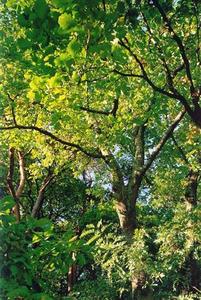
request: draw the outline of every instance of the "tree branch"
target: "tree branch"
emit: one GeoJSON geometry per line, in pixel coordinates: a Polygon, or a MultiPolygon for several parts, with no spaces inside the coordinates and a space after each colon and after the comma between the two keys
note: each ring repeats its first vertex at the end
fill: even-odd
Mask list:
{"type": "Polygon", "coordinates": [[[189,162],[182,148],[177,142],[173,134],[172,133],[171,137],[174,144],[178,150],[181,155],[182,158],[187,165],[189,165],[189,162]]]}
{"type": "Polygon", "coordinates": [[[14,199],[16,199],[16,195],[14,186],[13,185],[14,168],[14,156],[15,152],[14,148],[10,148],[9,151],[9,155],[8,153],[9,159],[9,167],[7,177],[7,181],[8,189],[11,195],[14,199]]]}
{"type": "Polygon", "coordinates": [[[191,89],[191,93],[193,94],[195,93],[195,89],[192,78],[191,74],[190,65],[189,61],[186,54],[184,46],[181,39],[175,32],[172,26],[170,21],[162,7],[159,3],[158,0],[153,0],[153,3],[156,8],[157,8],[163,19],[164,23],[166,26],[173,39],[177,44],[180,51],[181,56],[183,60],[185,66],[186,72],[187,77],[190,83],[191,89]]]}
{"type": "Polygon", "coordinates": [[[158,40],[156,40],[150,27],[147,19],[143,12],[142,11],[142,16],[145,24],[147,28],[147,31],[152,39],[155,43],[154,46],[158,51],[159,55],[159,59],[160,59],[164,68],[165,74],[166,72],[166,77],[167,83],[169,87],[169,88],[173,93],[174,94],[178,94],[178,92],[175,88],[174,86],[173,77],[171,73],[170,69],[165,59],[165,57],[162,48],[161,48],[158,40]]]}
{"type": "Polygon", "coordinates": [[[16,192],[16,197],[19,199],[23,191],[25,184],[25,167],[24,156],[22,152],[20,150],[18,153],[19,166],[20,178],[20,180],[19,185],[16,192]]]}
{"type": "Polygon", "coordinates": [[[149,158],[146,163],[141,170],[139,175],[140,177],[143,176],[150,167],[160,152],[162,148],[166,142],[172,135],[172,134],[177,126],[184,116],[186,111],[184,110],[182,110],[176,117],[173,122],[166,131],[161,139],[154,149],[154,150],[149,158]]]}
{"type": "Polygon", "coordinates": [[[93,109],[86,107],[82,107],[84,106],[79,107],[79,109],[87,112],[99,114],[104,115],[108,115],[112,114],[115,118],[116,114],[117,110],[118,110],[118,106],[119,102],[118,99],[115,99],[113,103],[113,107],[111,111],[104,111],[93,109]]]}
{"type": "Polygon", "coordinates": [[[125,73],[120,71],[116,69],[114,69],[113,72],[122,76],[127,77],[131,77],[142,78],[143,80],[144,76],[143,75],[130,73],[125,73]]]}
{"type": "Polygon", "coordinates": [[[17,222],[21,221],[20,220],[20,212],[19,197],[18,197],[13,184],[14,170],[15,154],[15,150],[13,147],[9,149],[9,168],[7,177],[7,181],[8,189],[11,195],[15,201],[15,205],[13,208],[13,212],[16,218],[17,222]]]}
{"type": "Polygon", "coordinates": [[[41,209],[44,198],[44,194],[48,186],[55,176],[52,174],[48,174],[46,178],[44,180],[39,190],[37,199],[32,209],[31,216],[34,218],[36,218],[38,215],[40,209],[41,209]]]}
{"type": "Polygon", "coordinates": [[[142,78],[151,86],[153,90],[160,93],[173,99],[179,100],[182,105],[183,105],[185,109],[192,118],[194,121],[194,113],[184,96],[183,96],[175,91],[172,93],[169,92],[160,87],[156,86],[152,80],[149,77],[143,65],[143,64],[136,54],[132,51],[130,47],[127,38],[126,40],[127,44],[125,44],[123,40],[120,40],[119,43],[122,46],[131,54],[139,66],[141,70],[142,74],[142,78]]]}
{"type": "Polygon", "coordinates": [[[88,156],[92,158],[104,158],[103,154],[98,150],[96,151],[98,152],[90,152],[81,146],[77,144],[66,141],[58,137],[52,133],[47,130],[32,125],[28,126],[22,125],[17,124],[17,125],[10,126],[0,127],[0,130],[12,130],[16,129],[25,130],[30,130],[38,132],[46,136],[47,136],[63,145],[73,148],[74,148],[88,156]]]}

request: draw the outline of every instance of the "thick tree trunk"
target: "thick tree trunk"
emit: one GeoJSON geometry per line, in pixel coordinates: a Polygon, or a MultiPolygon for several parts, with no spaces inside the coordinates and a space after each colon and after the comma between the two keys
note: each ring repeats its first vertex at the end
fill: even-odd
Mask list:
{"type": "Polygon", "coordinates": [[[191,208],[196,206],[197,204],[197,192],[198,182],[199,172],[191,170],[190,171],[187,178],[187,185],[185,195],[185,200],[187,208],[187,209],[191,209],[191,208]]]}
{"type": "Polygon", "coordinates": [[[192,292],[197,293],[195,292],[200,291],[201,285],[201,268],[196,259],[194,258],[193,251],[192,251],[189,256],[189,269],[190,273],[189,284],[190,285],[189,290],[192,292]]]}
{"type": "Polygon", "coordinates": [[[123,232],[126,234],[132,235],[134,230],[136,227],[136,214],[135,207],[133,207],[133,209],[129,211],[126,204],[123,202],[118,201],[116,204],[116,210],[118,215],[120,226],[123,232]]]}
{"type": "MultiPolygon", "coordinates": [[[[137,227],[136,205],[137,197],[138,199],[139,190],[141,182],[140,181],[136,181],[134,187],[133,185],[132,193],[128,192],[126,196],[124,193],[124,199],[127,199],[128,203],[129,204],[125,203],[127,201],[118,201],[116,204],[116,208],[121,228],[126,237],[128,245],[128,247],[132,244],[132,240],[134,232],[134,231],[137,227]]],[[[134,300],[135,299],[139,299],[139,295],[141,294],[141,290],[144,283],[145,274],[143,271],[139,274],[134,274],[132,275],[130,280],[131,288],[131,292],[130,299],[134,300]]]]}

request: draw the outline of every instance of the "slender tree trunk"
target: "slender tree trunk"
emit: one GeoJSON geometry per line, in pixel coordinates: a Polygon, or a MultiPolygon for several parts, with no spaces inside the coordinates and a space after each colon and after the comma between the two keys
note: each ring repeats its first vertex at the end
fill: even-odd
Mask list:
{"type": "Polygon", "coordinates": [[[13,197],[14,198],[16,202],[15,206],[14,206],[12,211],[13,211],[14,216],[16,217],[16,221],[19,222],[21,218],[20,210],[20,206],[18,202],[18,199],[17,199],[13,197]]]}
{"type": "MultiPolygon", "coordinates": [[[[72,264],[69,268],[69,270],[67,276],[67,294],[68,294],[72,291],[73,287],[76,282],[77,278],[77,266],[76,264],[72,264]]],[[[72,253],[72,254],[72,258],[74,261],[75,257],[74,253],[72,253]]]]}
{"type": "Polygon", "coordinates": [[[17,222],[21,221],[20,220],[20,207],[19,200],[24,189],[25,183],[25,167],[24,156],[21,151],[18,151],[18,157],[19,169],[20,177],[19,184],[17,190],[15,190],[14,183],[14,178],[15,158],[15,150],[14,148],[10,148],[9,151],[9,168],[7,177],[7,181],[8,189],[11,195],[15,201],[16,203],[14,207],[13,208],[13,213],[16,217],[17,222]]]}

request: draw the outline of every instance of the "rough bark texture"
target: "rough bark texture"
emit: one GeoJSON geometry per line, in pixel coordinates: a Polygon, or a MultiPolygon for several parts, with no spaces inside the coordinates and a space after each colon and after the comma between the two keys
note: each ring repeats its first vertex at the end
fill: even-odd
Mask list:
{"type": "Polygon", "coordinates": [[[127,208],[125,203],[121,202],[117,202],[116,205],[116,209],[118,216],[120,224],[120,228],[121,227],[123,232],[128,234],[132,234],[134,230],[136,227],[136,219],[135,206],[132,211],[131,209],[130,212],[127,208]]]}

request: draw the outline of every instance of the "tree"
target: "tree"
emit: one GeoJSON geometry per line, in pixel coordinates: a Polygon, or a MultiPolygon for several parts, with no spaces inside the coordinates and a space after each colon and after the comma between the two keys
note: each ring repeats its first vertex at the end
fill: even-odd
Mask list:
{"type": "MultiPolygon", "coordinates": [[[[35,131],[47,136],[64,145],[81,152],[92,158],[100,158],[106,162],[114,176],[113,184],[115,191],[118,184],[118,192],[115,193],[118,203],[117,208],[119,215],[122,228],[131,232],[136,226],[135,205],[144,174],[149,168],[166,141],[184,113],[181,113],[175,120],[157,146],[149,161],[144,166],[144,135],[145,125],[149,119],[147,114],[150,114],[153,106],[152,99],[149,100],[147,109],[143,113],[143,108],[139,107],[136,98],[133,102],[136,111],[134,113],[134,107],[130,108],[129,116],[130,114],[129,131],[124,133],[126,126],[125,122],[121,124],[121,116],[124,120],[127,112],[121,111],[120,105],[127,105],[135,91],[131,91],[127,96],[125,93],[125,82],[121,82],[112,88],[113,81],[117,76],[115,70],[109,79],[109,84],[104,82],[100,87],[96,87],[95,95],[93,94],[94,84],[87,79],[77,83],[74,77],[76,71],[72,71],[72,77],[68,84],[71,86],[71,94],[66,88],[66,75],[61,65],[57,65],[57,57],[52,67],[56,72],[54,76],[48,71],[48,80],[47,75],[35,76],[30,82],[30,75],[27,76],[31,88],[27,95],[29,99],[28,103],[22,102],[19,107],[16,100],[16,108],[12,110],[14,125],[2,127],[3,130],[20,129],[35,131]],[[126,136],[128,134],[133,141],[134,150],[131,154],[133,164],[128,186],[124,186],[124,174],[121,174],[121,168],[112,153],[116,147],[124,147],[124,141],[118,139],[114,140],[112,138],[113,133],[126,136]],[[97,109],[93,109],[83,104],[89,97],[94,105],[100,105],[101,98],[99,93],[107,86],[105,95],[106,101],[115,96],[118,98],[113,100],[113,107],[109,110],[97,109]],[[24,118],[23,111],[28,110],[31,104],[31,111],[36,113],[36,121],[39,125],[41,121],[46,123],[46,128],[52,126],[53,131],[44,129],[37,125],[20,124],[20,119],[24,118]],[[68,134],[70,142],[61,137],[68,134]],[[84,140],[82,135],[85,130],[88,133],[84,140]],[[80,105],[80,94],[83,94],[83,100],[80,105]],[[94,96],[99,94],[97,101],[94,101],[94,96]],[[83,125],[83,120],[80,124],[80,119],[85,120],[86,126],[83,125]],[[48,100],[51,94],[54,102],[48,100]],[[66,106],[63,111],[63,102],[66,101],[66,106]],[[108,86],[113,89],[108,94],[108,86]],[[141,118],[141,120],[133,121],[133,118],[141,118]],[[111,127],[109,134],[105,129],[111,127]],[[141,122],[140,126],[136,125],[136,122],[141,122]],[[49,87],[47,93],[45,85],[49,87]],[[103,122],[103,126],[100,126],[100,122],[103,122]],[[43,87],[38,86],[43,83],[43,87]],[[106,142],[106,137],[110,142],[106,142]],[[126,101],[121,98],[125,97],[126,101]],[[128,192],[124,191],[128,188],[128,192]]],[[[66,35],[61,42],[62,47],[69,38],[67,53],[74,60],[73,65],[73,69],[79,69],[84,58],[89,66],[85,66],[86,70],[83,70],[85,74],[91,73],[90,66],[93,55],[95,58],[95,72],[98,72],[98,64],[104,63],[103,71],[108,79],[108,68],[110,69],[110,60],[105,62],[101,51],[93,52],[90,56],[90,46],[93,47],[93,36],[88,45],[87,51],[79,39],[74,38],[75,33],[73,29],[72,33],[66,32],[69,26],[68,21],[69,15],[65,13],[59,16],[58,23],[66,35]],[[78,54],[81,46],[85,50],[85,54],[78,54]]],[[[28,20],[34,27],[30,30],[35,30],[38,25],[37,20],[41,18],[40,11],[36,11],[36,6],[32,6],[28,14],[32,11],[35,15],[34,23],[27,15],[28,20]]],[[[49,10],[47,5],[44,1],[43,5],[46,12],[43,16],[44,19],[49,10]]],[[[132,80],[126,80],[128,87],[137,88],[139,85],[132,87],[132,80]]],[[[106,41],[104,47],[110,43],[106,36],[106,41]]],[[[118,17],[118,11],[115,10],[114,17],[118,17]]],[[[83,17],[78,7],[74,7],[81,15],[83,17]]],[[[25,11],[19,16],[25,18],[25,11]]],[[[46,63],[43,63],[43,70],[45,70],[46,63]]],[[[25,34],[29,34],[27,30],[25,25],[25,34]]],[[[125,24],[125,28],[129,30],[129,26],[125,24]]],[[[78,24],[80,27],[80,20],[78,17],[78,24]]],[[[144,89],[146,94],[150,90],[144,89]]],[[[97,8],[92,6],[92,11],[97,8]]],[[[20,26],[24,26],[18,20],[20,26]]],[[[40,57],[40,49],[37,56],[40,57]]],[[[35,40],[31,41],[34,45],[35,40]]],[[[126,49],[123,53],[126,55],[126,49]]],[[[29,124],[31,120],[27,120],[29,124]]],[[[130,56],[132,60],[132,54],[130,56]]]]}
{"type": "MultiPolygon", "coordinates": [[[[95,181],[97,172],[101,172],[100,178],[108,178],[107,187],[115,200],[120,226],[127,240],[127,248],[139,239],[143,240],[144,236],[137,228],[148,224],[141,225],[138,203],[146,200],[148,208],[153,209],[152,200],[161,203],[166,213],[172,212],[172,217],[163,221],[166,225],[179,220],[188,227],[183,218],[181,209],[177,215],[177,203],[183,201],[185,209],[194,215],[199,201],[199,139],[195,141],[200,132],[201,120],[199,76],[200,69],[199,26],[200,5],[195,1],[109,1],[70,1],[52,0],[48,1],[19,2],[11,1],[1,4],[2,26],[8,25],[2,37],[3,50],[1,56],[2,67],[1,78],[2,83],[1,92],[2,99],[0,125],[2,136],[10,146],[19,149],[28,148],[31,153],[31,159],[37,158],[35,166],[39,165],[48,169],[54,165],[57,174],[61,167],[68,165],[78,177],[86,170],[92,174],[93,181],[103,188],[104,184],[95,181]],[[173,204],[167,204],[168,199],[172,199],[173,204]],[[173,186],[178,183],[179,190],[173,186]],[[197,155],[194,161],[192,153],[197,155]],[[175,191],[175,196],[168,192],[175,191]]],[[[38,198],[32,211],[33,216],[39,216],[38,212],[44,197],[44,189],[50,178],[48,174],[40,183],[38,198]]],[[[193,270],[199,270],[199,259],[194,257],[194,245],[191,252],[186,252],[183,257],[188,258],[193,270]]],[[[133,287],[137,290],[142,287],[139,278],[147,278],[142,269],[138,271],[139,279],[129,273],[133,280],[133,287]]],[[[153,255],[162,251],[165,244],[162,233],[160,245],[153,255]]],[[[183,267],[181,252],[179,247],[176,258],[183,267]]],[[[47,207],[40,212],[45,212],[52,199],[47,195],[47,207]]],[[[62,186],[63,177],[58,175],[58,186],[62,186]]],[[[141,246],[149,253],[146,242],[142,241],[141,246]]],[[[172,276],[164,266],[168,280],[172,276]]],[[[190,285],[199,287],[193,278],[190,285]]],[[[166,233],[165,227],[160,223],[160,229],[166,233]]],[[[60,192],[59,197],[59,207],[55,210],[60,213],[60,192]]],[[[57,184],[49,190],[56,191],[57,184]]],[[[157,233],[151,232],[157,241],[157,233]]],[[[184,235],[188,235],[189,231],[184,232],[179,228],[184,235]]],[[[173,235],[178,234],[175,228],[173,235]]],[[[136,257],[131,255],[134,262],[136,257]]],[[[94,182],[92,188],[95,193],[94,182]]]]}

